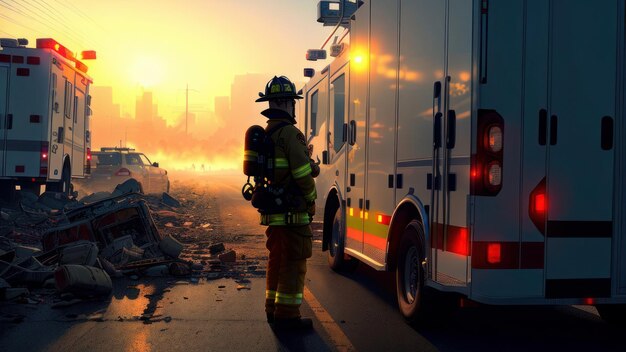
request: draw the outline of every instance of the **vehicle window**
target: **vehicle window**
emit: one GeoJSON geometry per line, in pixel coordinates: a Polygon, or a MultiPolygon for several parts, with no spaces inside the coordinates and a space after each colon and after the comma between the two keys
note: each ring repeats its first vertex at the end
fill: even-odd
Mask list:
{"type": "Polygon", "coordinates": [[[65,86],[64,107],[64,114],[66,118],[71,118],[72,112],[73,95],[74,97],[73,90],[73,86],[66,78],[65,82],[65,86]]]}
{"type": "Polygon", "coordinates": [[[121,155],[118,153],[95,153],[91,156],[94,162],[95,167],[102,166],[116,166],[121,164],[121,155]]]}
{"type": "Polygon", "coordinates": [[[327,142],[332,143],[335,152],[338,152],[344,144],[343,135],[345,108],[345,77],[343,74],[331,83],[331,117],[333,120],[330,140],[327,142]]]}
{"type": "Polygon", "coordinates": [[[316,124],[317,120],[318,104],[318,95],[319,91],[317,91],[311,95],[310,116],[311,135],[316,135],[317,133],[317,128],[316,124]]]}
{"type": "Polygon", "coordinates": [[[143,164],[139,155],[140,154],[134,153],[130,153],[125,155],[125,160],[127,165],[141,165],[143,164]]]}
{"type": "Polygon", "coordinates": [[[142,161],[144,165],[150,165],[152,164],[148,158],[143,154],[139,154],[142,161]]]}

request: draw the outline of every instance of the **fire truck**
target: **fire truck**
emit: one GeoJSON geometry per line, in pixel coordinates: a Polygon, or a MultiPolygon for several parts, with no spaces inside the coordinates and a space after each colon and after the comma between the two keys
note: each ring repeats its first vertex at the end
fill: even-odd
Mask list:
{"type": "Polygon", "coordinates": [[[380,271],[395,271],[398,308],[409,321],[425,319],[424,308],[433,307],[432,297],[424,292],[451,292],[484,304],[595,305],[605,321],[626,321],[626,165],[624,1],[612,0],[594,2],[582,0],[343,0],[339,2],[321,1],[318,6],[318,22],[335,27],[321,49],[308,50],[308,60],[322,60],[328,52],[333,61],[321,70],[304,69],[310,79],[301,91],[305,97],[299,117],[315,158],[322,159],[321,173],[317,180],[319,214],[323,214],[323,244],[331,268],[340,269],[348,259],[356,259],[380,271]]]}
{"type": "MultiPolygon", "coordinates": [[[[90,106],[89,88],[92,80],[87,74],[88,67],[76,58],[74,53],[53,39],[37,39],[35,48],[29,48],[27,39],[0,39],[1,46],[0,55],[0,186],[3,195],[11,194],[16,186],[39,193],[42,185],[46,185],[46,189],[68,193],[70,192],[72,178],[83,178],[90,173],[90,130],[89,126],[90,106]]],[[[82,53],[84,59],[95,59],[95,51],[86,51],[82,53]]]]}

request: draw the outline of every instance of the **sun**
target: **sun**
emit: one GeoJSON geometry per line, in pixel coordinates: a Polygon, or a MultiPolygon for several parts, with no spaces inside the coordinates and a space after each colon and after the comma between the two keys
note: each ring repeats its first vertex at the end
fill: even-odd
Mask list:
{"type": "Polygon", "coordinates": [[[131,77],[134,83],[146,88],[153,88],[159,85],[165,80],[166,72],[166,66],[157,56],[138,56],[130,66],[131,70],[129,77],[131,77]]]}

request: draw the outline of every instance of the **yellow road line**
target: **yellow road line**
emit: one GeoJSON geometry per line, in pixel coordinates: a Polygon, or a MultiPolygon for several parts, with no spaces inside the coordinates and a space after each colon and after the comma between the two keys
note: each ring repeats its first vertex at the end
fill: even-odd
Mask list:
{"type": "Polygon", "coordinates": [[[348,338],[326,310],[322,306],[309,289],[305,285],[304,290],[304,298],[314,313],[316,317],[320,322],[322,326],[329,336],[336,349],[341,352],[348,351],[355,351],[355,349],[348,338]]]}

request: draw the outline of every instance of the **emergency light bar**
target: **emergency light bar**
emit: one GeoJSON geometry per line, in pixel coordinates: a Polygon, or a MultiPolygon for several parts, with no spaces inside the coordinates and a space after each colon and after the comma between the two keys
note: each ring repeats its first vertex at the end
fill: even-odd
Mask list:
{"type": "MultiPolygon", "coordinates": [[[[77,60],[74,53],[59,43],[55,40],[51,38],[39,38],[36,42],[36,48],[41,49],[50,49],[55,51],[65,58],[75,63],[75,68],[85,73],[88,71],[88,67],[83,63],[77,60]]],[[[81,52],[81,57],[83,60],[92,59],[96,59],[96,52],[92,50],[81,52]]]]}
{"type": "Polygon", "coordinates": [[[74,53],[59,43],[55,40],[51,38],[40,38],[36,40],[36,48],[41,49],[51,49],[57,52],[62,56],[70,61],[74,61],[75,58],[74,53]]]}

